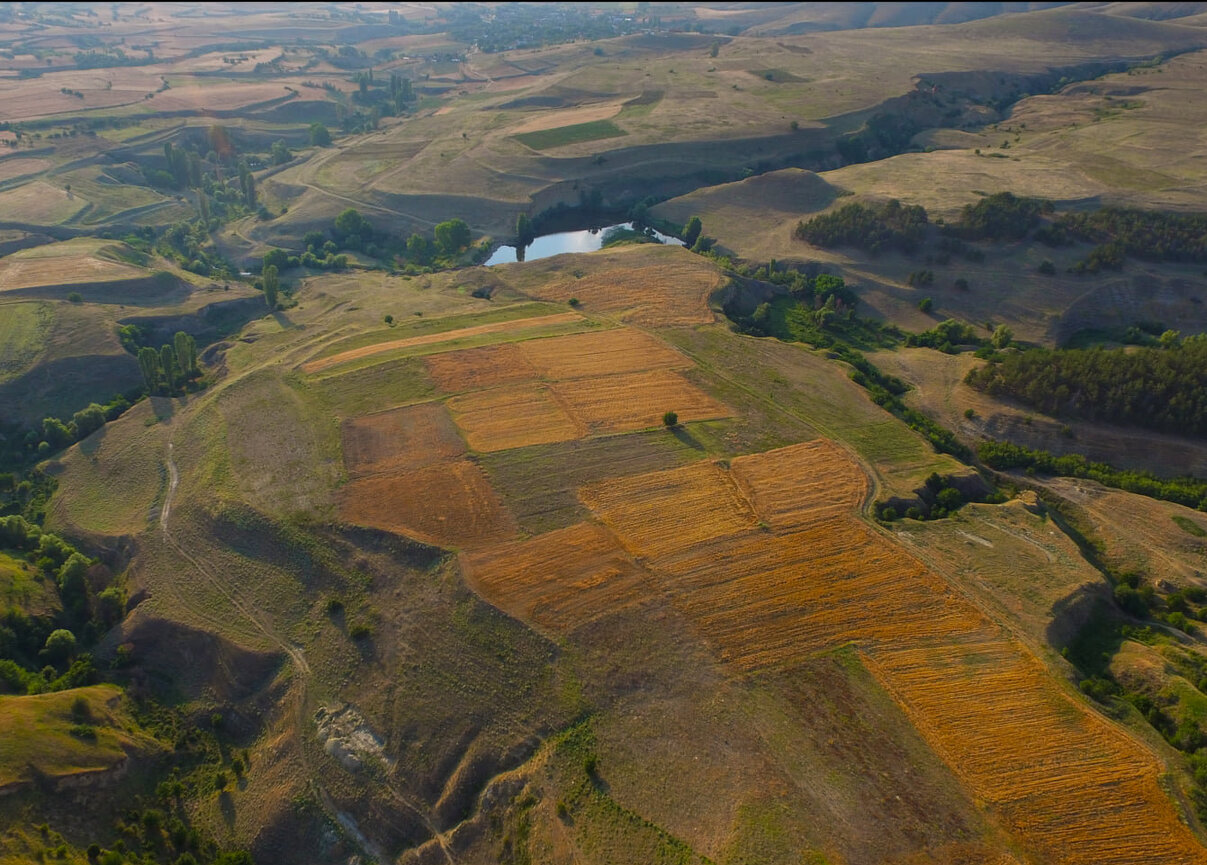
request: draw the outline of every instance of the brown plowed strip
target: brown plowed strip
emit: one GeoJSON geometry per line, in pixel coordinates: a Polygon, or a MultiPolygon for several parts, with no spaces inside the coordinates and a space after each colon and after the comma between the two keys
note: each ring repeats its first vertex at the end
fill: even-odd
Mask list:
{"type": "Polygon", "coordinates": [[[574,313],[560,313],[551,315],[484,324],[471,327],[379,343],[350,350],[302,364],[303,371],[312,374],[349,361],[402,348],[437,344],[463,338],[487,334],[514,332],[582,320],[581,316],[574,313]]]}
{"type": "Polygon", "coordinates": [[[447,393],[455,393],[535,380],[539,375],[521,352],[520,343],[503,343],[475,348],[438,353],[426,356],[423,361],[432,379],[440,389],[447,393]]]}
{"type": "Polygon", "coordinates": [[[340,506],[342,518],[353,523],[394,532],[445,548],[480,548],[514,537],[516,530],[514,521],[479,466],[467,461],[437,463],[411,472],[374,476],[351,482],[342,490],[340,506]]]}

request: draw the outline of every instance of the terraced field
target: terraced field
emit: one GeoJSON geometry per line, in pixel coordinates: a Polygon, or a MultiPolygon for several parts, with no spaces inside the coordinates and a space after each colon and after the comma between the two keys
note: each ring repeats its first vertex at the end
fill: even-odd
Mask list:
{"type": "Polygon", "coordinates": [[[744,672],[789,669],[817,652],[854,641],[874,675],[895,696],[924,737],[1013,833],[1045,861],[1066,863],[1199,862],[1207,859],[1159,786],[1160,764],[1151,753],[1065,693],[1025,648],[943,580],[902,549],[856,519],[853,510],[866,492],[866,479],[855,462],[836,444],[813,442],[734,460],[731,470],[712,462],[597,484],[581,490],[582,497],[631,553],[648,563],[652,584],[672,600],[723,660],[744,672]]]}

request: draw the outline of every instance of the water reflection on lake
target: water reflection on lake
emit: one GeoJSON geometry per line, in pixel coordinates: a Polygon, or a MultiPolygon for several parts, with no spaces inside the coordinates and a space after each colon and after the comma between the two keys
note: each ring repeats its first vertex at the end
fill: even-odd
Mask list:
{"type": "MultiPolygon", "coordinates": [[[[507,245],[499,246],[484,264],[488,266],[519,261],[531,261],[563,253],[576,253],[596,251],[601,248],[607,233],[613,229],[633,229],[632,222],[627,222],[602,228],[549,234],[538,237],[517,256],[517,247],[507,245]]],[[[683,241],[648,228],[649,233],[662,243],[683,246],[683,241]]]]}

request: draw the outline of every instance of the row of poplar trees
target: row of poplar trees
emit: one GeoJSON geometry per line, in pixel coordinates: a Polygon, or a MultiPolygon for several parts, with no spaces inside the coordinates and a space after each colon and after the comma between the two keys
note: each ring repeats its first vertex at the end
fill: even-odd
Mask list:
{"type": "Polygon", "coordinates": [[[168,395],[184,388],[187,383],[201,375],[197,362],[197,352],[194,337],[180,330],[174,336],[172,343],[163,345],[159,350],[149,347],[144,347],[139,350],[137,357],[148,392],[152,394],[168,395]]]}

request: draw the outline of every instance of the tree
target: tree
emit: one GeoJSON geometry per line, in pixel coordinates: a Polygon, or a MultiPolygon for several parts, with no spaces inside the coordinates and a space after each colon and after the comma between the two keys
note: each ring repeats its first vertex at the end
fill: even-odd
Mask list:
{"type": "Polygon", "coordinates": [[[425,237],[417,233],[413,233],[407,240],[407,258],[416,264],[421,265],[425,265],[430,262],[432,251],[432,245],[425,237]]]}
{"type": "Polygon", "coordinates": [[[675,428],[678,424],[678,417],[676,412],[672,411],[666,411],[663,416],[662,421],[665,427],[670,428],[675,428]]]}
{"type": "Polygon", "coordinates": [[[925,313],[932,311],[934,305],[932,297],[924,297],[919,301],[918,306],[919,310],[925,313]]]}
{"type": "Polygon", "coordinates": [[[530,219],[527,214],[522,213],[517,217],[516,236],[516,241],[518,246],[526,246],[532,243],[535,238],[535,233],[530,219]]]}
{"type": "Polygon", "coordinates": [[[272,144],[270,151],[271,160],[274,165],[281,165],[291,161],[293,155],[286,144],[285,140],[278,140],[272,144]]]}
{"type": "Polygon", "coordinates": [[[155,349],[148,347],[144,347],[139,350],[137,357],[148,392],[153,392],[158,388],[161,376],[161,366],[159,353],[155,349]]]}
{"type": "Polygon", "coordinates": [[[685,246],[689,248],[693,247],[701,234],[702,228],[702,220],[697,216],[692,216],[685,225],[683,238],[685,246]]]}
{"type": "Polygon", "coordinates": [[[75,429],[75,435],[76,439],[82,439],[103,426],[106,419],[105,408],[93,402],[88,407],[74,413],[72,419],[72,425],[75,429]]]}
{"type": "Polygon", "coordinates": [[[173,346],[164,343],[160,350],[160,361],[167,390],[170,392],[176,388],[177,384],[179,369],[173,346]]]}
{"type": "Polygon", "coordinates": [[[53,662],[60,662],[68,660],[75,654],[77,647],[77,641],[75,635],[68,629],[55,629],[48,637],[45,643],[43,651],[45,657],[53,662]]]}
{"type": "Polygon", "coordinates": [[[318,122],[310,124],[309,131],[309,139],[312,146],[324,147],[330,146],[332,141],[330,133],[326,126],[318,122]]]}
{"type": "Polygon", "coordinates": [[[372,233],[371,226],[359,212],[351,207],[339,213],[334,222],[334,231],[338,239],[346,240],[353,236],[364,237],[372,233]]]}
{"type": "Polygon", "coordinates": [[[434,231],[436,242],[442,253],[448,256],[455,255],[472,242],[472,234],[467,224],[459,218],[455,218],[436,225],[434,231]]]}
{"type": "Polygon", "coordinates": [[[1003,349],[1010,345],[1013,339],[1013,334],[1011,329],[1003,323],[996,327],[992,335],[991,340],[992,344],[995,349],[1003,349]]]}
{"type": "Polygon", "coordinates": [[[198,372],[196,347],[194,338],[186,332],[178,331],[174,336],[173,341],[176,359],[182,373],[187,379],[198,372]]]}
{"type": "Polygon", "coordinates": [[[279,287],[279,280],[278,271],[275,266],[270,265],[264,268],[262,279],[262,285],[267,305],[270,310],[275,310],[277,306],[279,287]]]}

